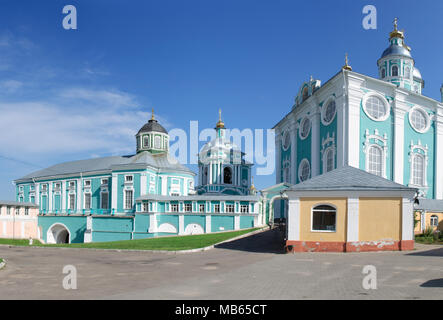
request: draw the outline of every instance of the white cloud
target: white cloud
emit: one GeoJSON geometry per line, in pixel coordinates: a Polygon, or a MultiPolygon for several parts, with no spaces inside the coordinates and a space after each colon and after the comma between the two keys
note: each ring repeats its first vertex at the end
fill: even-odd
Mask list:
{"type": "MultiPolygon", "coordinates": [[[[137,106],[136,99],[131,95],[126,93],[108,90],[96,90],[80,88],[62,90],[60,96],[44,101],[30,101],[0,102],[0,150],[4,153],[22,158],[27,158],[35,156],[59,156],[68,154],[86,157],[113,154],[118,155],[135,153],[135,135],[139,128],[149,119],[150,113],[143,110],[137,106]]],[[[170,127],[169,123],[156,115],[156,118],[166,127],[170,127]]]]}

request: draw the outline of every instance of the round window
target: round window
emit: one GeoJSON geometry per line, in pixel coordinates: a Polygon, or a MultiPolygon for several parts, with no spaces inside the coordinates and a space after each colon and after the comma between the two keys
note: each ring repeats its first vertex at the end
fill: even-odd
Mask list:
{"type": "Polygon", "coordinates": [[[380,97],[376,96],[371,96],[365,100],[365,111],[368,116],[373,120],[377,121],[381,121],[386,120],[386,119],[388,115],[388,111],[387,107],[384,102],[380,97]]]}
{"type": "Polygon", "coordinates": [[[326,104],[327,105],[323,107],[322,112],[322,121],[324,125],[329,125],[333,120],[335,116],[336,112],[336,103],[334,99],[326,104]]]}
{"type": "Polygon", "coordinates": [[[426,132],[429,126],[429,123],[428,116],[426,112],[420,108],[415,107],[417,108],[413,108],[410,112],[410,122],[415,131],[422,133],[426,132]]]}
{"type": "Polygon", "coordinates": [[[291,144],[291,140],[290,136],[289,131],[286,131],[284,135],[283,142],[283,148],[285,151],[288,150],[291,144]]]}
{"type": "Polygon", "coordinates": [[[309,134],[310,129],[311,125],[311,123],[309,119],[308,118],[304,118],[301,123],[300,133],[300,137],[301,139],[305,139],[309,134]]]}
{"type": "Polygon", "coordinates": [[[310,176],[310,165],[308,160],[307,159],[303,159],[299,167],[299,178],[301,182],[308,180],[310,176]]]}

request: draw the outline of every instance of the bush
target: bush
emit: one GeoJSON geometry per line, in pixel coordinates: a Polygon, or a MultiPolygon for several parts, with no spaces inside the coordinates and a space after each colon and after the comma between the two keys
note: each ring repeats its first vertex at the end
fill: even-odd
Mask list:
{"type": "Polygon", "coordinates": [[[424,237],[434,237],[434,229],[431,227],[427,227],[422,235],[424,237]]]}

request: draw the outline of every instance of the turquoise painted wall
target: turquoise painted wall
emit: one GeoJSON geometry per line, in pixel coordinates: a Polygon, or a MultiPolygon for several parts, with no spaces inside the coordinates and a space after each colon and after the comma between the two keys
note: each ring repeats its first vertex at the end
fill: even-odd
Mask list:
{"type": "Polygon", "coordinates": [[[86,229],[86,217],[82,216],[38,216],[38,224],[42,231],[42,238],[46,243],[47,239],[47,233],[50,227],[55,223],[60,223],[65,225],[69,231],[71,235],[71,243],[83,243],[84,239],[84,233],[86,229]]]}
{"type": "Polygon", "coordinates": [[[240,216],[240,229],[245,229],[254,227],[254,217],[252,216],[240,216]]]}
{"type": "Polygon", "coordinates": [[[211,226],[212,232],[218,232],[223,231],[234,230],[234,216],[218,216],[212,215],[211,220],[211,226]],[[222,227],[224,230],[219,229],[222,227]]]}

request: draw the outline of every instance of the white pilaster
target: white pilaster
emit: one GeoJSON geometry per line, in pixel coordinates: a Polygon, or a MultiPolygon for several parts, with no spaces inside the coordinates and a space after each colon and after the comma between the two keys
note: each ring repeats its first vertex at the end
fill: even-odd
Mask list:
{"type": "Polygon", "coordinates": [[[281,181],[281,134],[280,129],[276,128],[275,131],[275,140],[276,168],[276,184],[279,184],[281,181]]]}
{"type": "Polygon", "coordinates": [[[316,107],[314,112],[311,118],[311,126],[312,124],[311,131],[311,178],[316,176],[320,174],[320,112],[319,107],[316,107]]]}
{"type": "Polygon", "coordinates": [[[143,195],[147,194],[147,175],[144,171],[142,174],[141,172],[140,183],[140,191],[141,195],[143,195]]]}
{"type": "Polygon", "coordinates": [[[298,198],[294,198],[296,199],[291,199],[287,202],[289,202],[287,231],[288,233],[287,240],[298,241],[300,240],[300,199],[298,198]]]}
{"type": "Polygon", "coordinates": [[[344,151],[345,153],[345,135],[346,137],[345,130],[345,119],[346,101],[346,97],[344,96],[337,98],[336,104],[337,110],[337,115],[336,113],[337,121],[337,160],[336,167],[339,168],[344,166],[345,162],[344,151]]]}
{"type": "Polygon", "coordinates": [[[291,123],[290,129],[291,145],[291,181],[289,181],[293,184],[297,183],[297,151],[297,128],[295,118],[291,123]]]}
{"type": "Polygon", "coordinates": [[[207,233],[211,233],[211,215],[207,215],[205,219],[205,232],[207,233]]]}
{"type": "Polygon", "coordinates": [[[359,241],[359,199],[357,198],[348,198],[347,209],[347,242],[355,242],[359,241]]]}
{"type": "Polygon", "coordinates": [[[239,230],[240,228],[240,217],[239,215],[235,215],[234,218],[234,230],[239,230]]]}
{"type": "Polygon", "coordinates": [[[35,201],[36,205],[39,205],[40,203],[40,185],[41,184],[37,183],[35,185],[35,201]]]}
{"type": "Polygon", "coordinates": [[[348,126],[347,136],[348,144],[347,142],[348,165],[359,169],[360,163],[360,148],[361,150],[360,141],[360,106],[361,98],[350,95],[348,96],[347,121],[347,128],[348,126]]]}
{"type": "Polygon", "coordinates": [[[184,233],[184,215],[182,214],[180,215],[179,216],[179,235],[185,234],[184,233]]]}
{"type": "Polygon", "coordinates": [[[61,197],[62,205],[61,205],[63,212],[66,212],[66,207],[67,203],[66,198],[67,200],[66,187],[66,181],[64,180],[62,181],[61,182],[61,188],[62,192],[61,193],[61,197]]]}
{"type": "Polygon", "coordinates": [[[76,193],[77,197],[77,201],[76,210],[77,212],[81,211],[83,207],[82,202],[82,179],[77,179],[77,183],[76,181],[77,187],[76,193]]]}
{"type": "Polygon", "coordinates": [[[405,142],[404,135],[404,119],[406,111],[399,106],[397,101],[395,99],[394,106],[394,164],[393,162],[394,168],[394,181],[402,185],[404,181],[404,146],[405,142]]]}
{"type": "Polygon", "coordinates": [[[435,177],[434,182],[435,194],[435,198],[438,199],[443,200],[443,112],[439,108],[435,120],[436,133],[435,154],[435,177]]]}
{"type": "Polygon", "coordinates": [[[112,174],[112,190],[111,194],[112,204],[112,208],[110,209],[114,209],[116,213],[117,212],[118,194],[118,178],[117,174],[112,174]]]}
{"type": "Polygon", "coordinates": [[[154,233],[157,232],[158,227],[157,218],[157,214],[151,214],[149,218],[150,218],[150,224],[148,232],[150,233],[154,233]]]}
{"type": "Polygon", "coordinates": [[[402,239],[400,239],[404,241],[407,240],[414,240],[414,226],[413,207],[413,203],[410,199],[404,198],[403,197],[402,206],[402,239]]]}
{"type": "Polygon", "coordinates": [[[48,207],[48,211],[51,212],[53,211],[53,184],[54,183],[50,182],[48,184],[48,203],[49,201],[48,207]]]}

